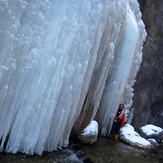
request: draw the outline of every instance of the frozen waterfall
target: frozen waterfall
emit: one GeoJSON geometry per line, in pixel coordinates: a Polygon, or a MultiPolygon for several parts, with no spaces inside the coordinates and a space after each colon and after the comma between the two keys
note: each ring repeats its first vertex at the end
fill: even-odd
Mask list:
{"type": "Polygon", "coordinates": [[[146,36],[144,25],[142,21],[137,0],[51,0],[0,0],[0,151],[15,153],[19,151],[28,154],[36,153],[41,155],[43,151],[51,151],[56,149],[60,146],[67,146],[72,127],[76,124],[81,127],[86,118],[90,120],[95,118],[99,123],[101,127],[101,134],[106,135],[111,125],[119,103],[124,103],[127,113],[132,103],[133,91],[132,87],[141,62],[143,42],[146,36]]]}

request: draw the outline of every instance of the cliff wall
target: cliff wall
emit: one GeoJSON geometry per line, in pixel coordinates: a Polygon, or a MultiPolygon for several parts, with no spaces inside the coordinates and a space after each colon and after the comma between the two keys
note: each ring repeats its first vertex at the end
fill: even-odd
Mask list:
{"type": "Polygon", "coordinates": [[[139,0],[140,8],[140,9],[142,13],[142,17],[146,27],[147,35],[146,41],[144,45],[143,54],[143,59],[141,67],[139,73],[137,74],[136,83],[134,87],[135,92],[134,102],[133,102],[135,110],[133,122],[132,122],[135,127],[137,128],[143,126],[141,125],[150,124],[148,123],[153,124],[163,127],[163,1],[161,0],[139,0]]]}

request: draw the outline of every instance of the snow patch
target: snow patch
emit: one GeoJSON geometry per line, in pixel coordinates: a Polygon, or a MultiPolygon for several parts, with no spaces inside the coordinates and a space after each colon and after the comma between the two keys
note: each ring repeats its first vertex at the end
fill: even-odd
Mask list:
{"type": "Polygon", "coordinates": [[[146,125],[140,128],[141,131],[148,136],[150,136],[154,134],[157,135],[161,132],[163,131],[163,129],[154,125],[150,124],[149,124],[147,125],[146,125]]]}
{"type": "Polygon", "coordinates": [[[87,127],[85,128],[81,134],[82,135],[87,135],[91,134],[94,135],[98,135],[98,123],[95,121],[91,121],[87,127]]]}
{"type": "Polygon", "coordinates": [[[134,130],[133,126],[132,126],[128,124],[127,124],[125,125],[124,126],[124,127],[120,129],[120,139],[126,142],[127,143],[131,144],[131,145],[143,148],[152,148],[153,146],[150,142],[142,137],[136,132],[134,130]]]}
{"type": "Polygon", "coordinates": [[[79,137],[80,141],[87,144],[92,144],[96,142],[97,141],[98,131],[98,123],[95,121],[91,121],[89,124],[83,131],[79,137]]]}

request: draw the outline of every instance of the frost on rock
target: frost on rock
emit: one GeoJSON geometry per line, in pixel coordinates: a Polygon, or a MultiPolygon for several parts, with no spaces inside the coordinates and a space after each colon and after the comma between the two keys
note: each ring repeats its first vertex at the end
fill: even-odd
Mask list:
{"type": "Polygon", "coordinates": [[[84,143],[92,144],[96,142],[97,141],[98,131],[98,123],[95,121],[91,121],[89,124],[83,131],[79,137],[80,141],[84,143]]]}
{"type": "Polygon", "coordinates": [[[125,125],[124,126],[124,127],[120,129],[120,139],[127,143],[128,143],[133,146],[140,147],[145,149],[149,149],[153,148],[153,146],[149,141],[142,137],[136,132],[135,132],[133,127],[131,125],[127,124],[125,125]]]}

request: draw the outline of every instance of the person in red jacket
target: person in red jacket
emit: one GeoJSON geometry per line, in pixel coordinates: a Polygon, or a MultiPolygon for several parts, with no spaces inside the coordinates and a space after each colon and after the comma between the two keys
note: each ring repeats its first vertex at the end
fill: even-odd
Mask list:
{"type": "Polygon", "coordinates": [[[117,142],[119,135],[119,131],[121,127],[123,127],[125,120],[125,114],[123,110],[124,106],[124,104],[120,104],[116,115],[114,119],[113,124],[111,131],[109,135],[110,138],[112,138],[114,134],[114,138],[117,142]]]}

